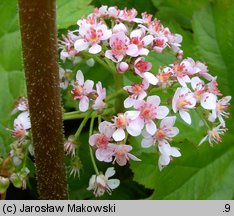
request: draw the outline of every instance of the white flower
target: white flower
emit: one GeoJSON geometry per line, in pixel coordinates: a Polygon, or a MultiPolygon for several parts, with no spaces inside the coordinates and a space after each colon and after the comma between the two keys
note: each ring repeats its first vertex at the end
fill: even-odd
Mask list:
{"type": "Polygon", "coordinates": [[[25,138],[27,134],[27,130],[31,128],[31,124],[29,114],[29,112],[22,112],[14,121],[14,130],[12,132],[12,136],[16,138],[21,141],[25,138]]]}
{"type": "Polygon", "coordinates": [[[105,175],[101,174],[97,176],[98,175],[92,175],[89,181],[89,188],[88,186],[87,190],[93,190],[94,195],[97,197],[103,196],[106,191],[110,196],[113,190],[117,188],[120,184],[120,183],[119,179],[110,179],[108,178],[112,177],[115,173],[114,167],[111,167],[106,170],[105,175]]]}
{"type": "Polygon", "coordinates": [[[174,157],[180,157],[181,155],[181,154],[178,148],[172,147],[171,147],[169,143],[162,143],[158,146],[160,154],[160,155],[158,163],[159,167],[160,171],[161,170],[170,163],[170,162],[173,156],[174,157]]]}
{"type": "Polygon", "coordinates": [[[191,118],[187,110],[193,108],[196,104],[196,99],[194,93],[193,93],[186,87],[178,87],[176,91],[172,101],[172,106],[173,110],[175,113],[179,111],[179,113],[181,117],[186,123],[191,124],[191,118]]]}
{"type": "Polygon", "coordinates": [[[200,102],[201,106],[205,109],[210,110],[215,109],[216,105],[217,96],[214,94],[207,92],[203,81],[198,77],[193,77],[191,80],[191,85],[194,91],[197,101],[198,102],[200,102]]]}

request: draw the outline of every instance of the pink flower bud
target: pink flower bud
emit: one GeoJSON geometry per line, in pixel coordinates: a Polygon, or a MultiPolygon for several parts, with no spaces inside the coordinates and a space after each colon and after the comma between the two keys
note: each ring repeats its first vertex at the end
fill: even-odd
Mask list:
{"type": "Polygon", "coordinates": [[[119,73],[123,73],[127,71],[129,67],[129,65],[125,62],[121,62],[117,64],[117,69],[119,73]]]}
{"type": "Polygon", "coordinates": [[[182,50],[179,50],[176,54],[177,59],[181,60],[182,59],[184,54],[182,50]]]}

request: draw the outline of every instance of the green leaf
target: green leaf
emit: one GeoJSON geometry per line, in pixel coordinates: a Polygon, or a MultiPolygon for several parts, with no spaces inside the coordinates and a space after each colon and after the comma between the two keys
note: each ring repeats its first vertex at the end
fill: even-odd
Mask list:
{"type": "Polygon", "coordinates": [[[216,1],[216,3],[211,4],[201,10],[195,14],[193,18],[194,38],[196,48],[199,55],[202,60],[206,61],[213,75],[218,75],[218,83],[220,83],[220,87],[224,94],[230,94],[234,97],[234,90],[233,92],[232,87],[234,80],[233,74],[234,66],[233,56],[234,50],[234,2],[231,0],[227,0],[223,1],[216,1]]]}
{"type": "Polygon", "coordinates": [[[0,4],[0,24],[1,28],[0,33],[0,48],[1,52],[0,57],[0,102],[1,100],[0,109],[0,154],[7,155],[9,149],[9,145],[12,140],[9,132],[6,128],[12,129],[13,118],[11,116],[11,112],[13,108],[15,99],[20,96],[25,95],[25,85],[24,74],[22,70],[21,49],[21,44],[19,28],[18,23],[17,4],[16,0],[11,1],[3,0],[0,4]]]}
{"type": "Polygon", "coordinates": [[[57,24],[59,29],[64,28],[68,28],[69,26],[76,25],[78,19],[79,19],[84,16],[84,17],[88,15],[93,11],[94,7],[90,5],[91,1],[92,0],[69,0],[71,1],[63,0],[58,0],[57,3],[57,24]]]}
{"type": "MultiPolygon", "coordinates": [[[[140,148],[140,140],[135,140],[134,145],[134,153],[142,160],[141,164],[136,162],[131,162],[131,167],[134,173],[134,180],[143,185],[154,190],[154,193],[148,199],[233,199],[234,189],[233,181],[234,175],[234,149],[233,145],[234,135],[234,127],[233,118],[227,120],[227,126],[230,130],[224,135],[223,142],[211,148],[207,142],[198,148],[197,143],[206,132],[198,127],[199,118],[195,112],[191,112],[193,123],[190,127],[179,120],[176,124],[180,129],[181,134],[176,137],[172,143],[172,146],[176,146],[180,148],[183,157],[175,158],[161,173],[157,167],[157,161],[158,157],[156,153],[141,153],[140,148]]],[[[212,74],[218,76],[218,82],[224,95],[230,94],[233,96],[233,89],[232,84],[234,81],[233,75],[234,67],[233,55],[234,49],[234,2],[230,0],[224,1],[216,1],[204,7],[194,14],[193,21],[194,41],[192,43],[196,50],[196,55],[199,56],[201,61],[206,61],[212,74]]],[[[233,101],[232,104],[232,117],[233,115],[233,101]]]]}
{"type": "Polygon", "coordinates": [[[154,0],[152,1],[159,10],[157,14],[157,18],[161,19],[161,20],[169,22],[169,21],[173,20],[173,23],[178,23],[183,27],[189,29],[191,29],[191,19],[194,12],[198,10],[208,2],[210,1],[208,0],[195,0],[197,1],[189,0],[179,0],[181,1],[175,0],[166,0],[162,1],[154,0]]]}

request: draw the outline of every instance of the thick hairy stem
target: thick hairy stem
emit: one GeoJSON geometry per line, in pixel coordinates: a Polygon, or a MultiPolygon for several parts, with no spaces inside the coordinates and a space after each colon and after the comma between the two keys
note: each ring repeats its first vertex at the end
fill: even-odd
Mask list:
{"type": "Polygon", "coordinates": [[[56,0],[18,0],[19,6],[20,25],[21,31],[23,51],[24,64],[27,86],[28,97],[32,128],[32,136],[35,149],[35,158],[37,174],[38,190],[41,199],[68,199],[66,175],[64,161],[64,153],[63,144],[64,140],[63,129],[61,102],[59,86],[59,78],[57,58],[58,58],[57,51],[56,13],[56,0]]]}

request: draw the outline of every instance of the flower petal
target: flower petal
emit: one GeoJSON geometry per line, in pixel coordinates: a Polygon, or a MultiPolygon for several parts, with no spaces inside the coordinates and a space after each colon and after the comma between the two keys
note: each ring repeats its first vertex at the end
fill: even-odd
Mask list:
{"type": "Polygon", "coordinates": [[[204,109],[211,110],[216,108],[216,106],[217,96],[211,93],[204,93],[204,94],[201,100],[201,105],[204,109]]]}
{"type": "Polygon", "coordinates": [[[101,52],[102,48],[100,45],[96,44],[95,44],[91,46],[89,50],[89,53],[93,54],[97,54],[97,53],[101,52]]]}
{"type": "Polygon", "coordinates": [[[181,117],[186,123],[190,125],[191,123],[191,119],[190,115],[187,111],[183,110],[179,110],[179,113],[181,117]]]}
{"type": "Polygon", "coordinates": [[[144,75],[144,77],[150,84],[155,85],[158,83],[158,78],[156,76],[149,72],[145,72],[144,75]]]}
{"type": "Polygon", "coordinates": [[[122,128],[118,128],[113,134],[114,135],[112,135],[114,140],[118,142],[119,141],[123,140],[125,137],[125,133],[123,129],[122,128]]]}
{"type": "Polygon", "coordinates": [[[79,108],[81,112],[86,112],[88,110],[89,104],[89,100],[87,96],[83,96],[81,100],[80,99],[79,108]]]}
{"type": "Polygon", "coordinates": [[[156,113],[157,111],[156,118],[158,119],[162,119],[166,117],[168,115],[169,111],[168,107],[164,106],[160,106],[158,107],[156,113]]]}
{"type": "Polygon", "coordinates": [[[149,120],[149,121],[146,125],[146,130],[149,134],[154,135],[156,131],[156,127],[155,123],[151,120],[149,120]]]}
{"type": "Polygon", "coordinates": [[[84,41],[84,39],[79,39],[75,41],[74,46],[74,47],[78,52],[81,51],[85,50],[89,47],[89,43],[84,41]]]}

